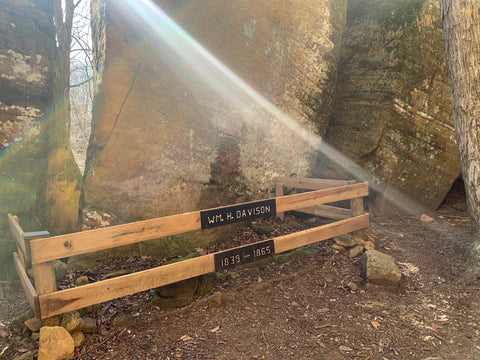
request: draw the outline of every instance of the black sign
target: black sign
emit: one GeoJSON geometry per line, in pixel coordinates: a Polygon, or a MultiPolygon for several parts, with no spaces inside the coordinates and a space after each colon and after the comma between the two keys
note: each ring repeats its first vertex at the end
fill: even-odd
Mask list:
{"type": "Polygon", "coordinates": [[[228,250],[214,254],[215,271],[225,270],[233,267],[272,256],[275,254],[274,239],[264,241],[228,250]]]}
{"type": "Polygon", "coordinates": [[[276,215],[276,203],[275,199],[271,199],[260,201],[247,203],[243,204],[224,207],[209,210],[201,211],[201,228],[204,229],[230,224],[252,219],[270,217],[276,215]]]}

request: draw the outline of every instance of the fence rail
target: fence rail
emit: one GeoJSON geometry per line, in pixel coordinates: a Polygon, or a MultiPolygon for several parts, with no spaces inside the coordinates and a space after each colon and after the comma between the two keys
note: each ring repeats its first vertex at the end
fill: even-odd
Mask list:
{"type": "Polygon", "coordinates": [[[17,243],[17,251],[14,255],[15,264],[28,301],[39,318],[55,321],[57,315],[69,311],[132,294],[241,264],[257,259],[270,256],[347,233],[361,231],[369,226],[369,214],[364,212],[363,197],[368,195],[368,184],[336,180],[330,180],[295,178],[278,178],[276,181],[277,197],[273,199],[246,203],[170,216],[76,233],[49,237],[49,232],[23,233],[16,216],[8,215],[10,229],[17,243]],[[292,210],[301,211],[338,220],[330,224],[219,252],[90,284],[57,292],[52,261],[58,259],[136,243],[161,237],[254,218],[279,215],[292,210]],[[285,187],[303,188],[312,191],[291,195],[284,195],[285,187]],[[351,209],[325,205],[324,204],[350,199],[351,209]],[[31,261],[34,273],[35,287],[31,284],[25,270],[31,261]]]}

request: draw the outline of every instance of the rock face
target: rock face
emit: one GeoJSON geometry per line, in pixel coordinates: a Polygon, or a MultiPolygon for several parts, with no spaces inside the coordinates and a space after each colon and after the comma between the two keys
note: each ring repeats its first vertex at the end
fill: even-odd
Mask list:
{"type": "Polygon", "coordinates": [[[230,1],[218,3],[203,1],[161,1],[162,7],[184,30],[193,35],[194,40],[173,24],[157,9],[129,8],[126,2],[96,0],[93,6],[96,66],[93,136],[88,152],[83,194],[84,206],[99,208],[116,216],[120,222],[156,217],[271,196],[274,176],[287,175],[309,176],[315,163],[315,152],[297,132],[308,131],[322,136],[328,125],[338,61],[338,46],[346,15],[346,1],[321,0],[286,3],[282,1],[230,1]],[[282,112],[288,115],[294,123],[282,122],[282,112]],[[195,40],[204,45],[207,50],[199,49],[195,40]],[[297,130],[295,122],[301,124],[304,130],[297,130]],[[224,66],[228,66],[235,74],[229,72],[224,66]]]}
{"type": "MultiPolygon", "coordinates": [[[[344,33],[338,79],[337,101],[326,138],[327,142],[358,163],[381,182],[373,178],[369,179],[379,193],[384,193],[383,201],[376,202],[381,211],[387,211],[391,204],[386,205],[384,201],[389,195],[384,183],[388,184],[415,199],[428,208],[435,210],[460,174],[460,168],[451,113],[451,101],[449,85],[446,73],[445,54],[440,15],[439,2],[434,0],[420,1],[396,0],[351,0],[349,4],[346,29],[344,33]]],[[[339,178],[345,177],[344,172],[326,159],[320,159],[318,175],[339,178]]]]}
{"type": "Polygon", "coordinates": [[[0,0],[0,199],[0,262],[4,264],[9,263],[14,246],[6,222],[8,212],[17,215],[24,231],[48,230],[54,234],[74,231],[77,224],[80,174],[68,146],[67,118],[62,110],[66,108],[63,102],[57,101],[61,88],[57,62],[52,7],[52,2],[40,0],[26,1],[0,0]]]}
{"type": "Polygon", "coordinates": [[[45,124],[42,117],[48,113],[50,100],[52,61],[54,42],[49,40],[53,35],[53,28],[49,25],[48,14],[40,5],[40,1],[23,2],[19,1],[0,0],[0,200],[0,264],[10,264],[14,248],[7,224],[7,213],[18,215],[25,231],[46,229],[40,224],[40,204],[42,188],[47,171],[47,144],[45,134],[45,124]]]}

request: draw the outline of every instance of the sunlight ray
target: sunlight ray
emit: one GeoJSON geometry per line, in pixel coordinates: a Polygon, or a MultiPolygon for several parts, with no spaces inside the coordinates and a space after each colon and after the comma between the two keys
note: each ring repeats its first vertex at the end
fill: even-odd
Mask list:
{"type": "Polygon", "coordinates": [[[151,38],[156,50],[184,82],[201,81],[219,97],[230,104],[241,108],[245,111],[254,111],[259,119],[259,111],[264,112],[272,118],[280,121],[286,128],[304,141],[313,149],[319,152],[357,179],[363,181],[369,181],[373,190],[378,192],[382,192],[388,200],[406,212],[420,213],[425,210],[419,203],[377,179],[372,173],[367,171],[350,159],[324,142],[320,136],[315,133],[314,129],[310,129],[296,121],[292,119],[292,114],[288,115],[264,96],[258,92],[204,47],[183,29],[158,6],[150,0],[135,1],[129,0],[117,3],[122,7],[123,13],[136,23],[141,30],[151,38]]]}

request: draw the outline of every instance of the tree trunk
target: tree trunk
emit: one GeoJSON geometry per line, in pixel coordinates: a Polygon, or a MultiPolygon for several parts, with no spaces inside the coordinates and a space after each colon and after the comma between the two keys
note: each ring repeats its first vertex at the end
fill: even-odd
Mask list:
{"type": "Polygon", "coordinates": [[[78,211],[81,183],[81,175],[72,153],[69,143],[70,111],[69,94],[70,66],[70,51],[73,13],[79,1],[68,0],[64,1],[64,10],[62,10],[62,0],[55,0],[52,4],[56,34],[57,45],[55,52],[56,71],[53,77],[53,97],[52,106],[54,110],[51,115],[53,124],[48,128],[49,146],[47,177],[45,188],[43,192],[43,200],[44,214],[49,231],[54,235],[77,231],[78,217],[78,211]]]}
{"type": "Polygon", "coordinates": [[[480,126],[480,0],[441,0],[443,23],[447,57],[447,68],[451,86],[454,122],[462,169],[462,173],[465,185],[468,209],[472,225],[473,235],[473,244],[468,262],[469,270],[480,274],[480,126]]]}

